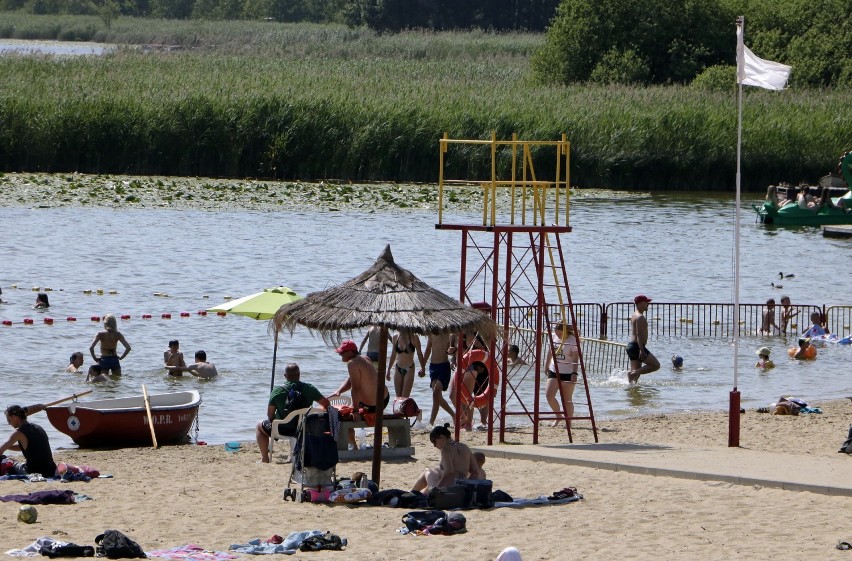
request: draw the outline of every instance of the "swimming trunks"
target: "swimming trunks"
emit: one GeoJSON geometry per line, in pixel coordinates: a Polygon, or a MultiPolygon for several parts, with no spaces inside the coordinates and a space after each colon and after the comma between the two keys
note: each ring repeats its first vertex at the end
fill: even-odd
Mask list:
{"type": "MultiPolygon", "coordinates": [[[[363,412],[370,413],[376,413],[377,411],[375,404],[374,406],[367,405],[362,402],[359,403],[359,408],[363,410],[363,412]]],[[[389,394],[385,397],[384,401],[383,410],[388,405],[390,398],[389,394]]]]}
{"type": "MultiPolygon", "coordinates": [[[[284,424],[283,423],[278,426],[278,431],[280,436],[296,436],[297,425],[292,423],[284,424]],[[288,425],[293,425],[292,427],[288,425]]],[[[264,420],[262,424],[262,430],[267,436],[271,436],[272,423],[268,420],[264,420]]]]}
{"type": "MultiPolygon", "coordinates": [[[[576,383],[576,379],[574,377],[579,373],[575,372],[570,373],[560,373],[559,378],[561,382],[572,382],[576,383]]],[[[554,371],[548,370],[546,375],[548,379],[555,379],[557,375],[554,371]]]]}
{"type": "Polygon", "coordinates": [[[120,370],[121,366],[119,358],[113,355],[111,356],[101,356],[98,361],[101,371],[116,370],[120,370]]]}
{"type": "MultiPolygon", "coordinates": [[[[641,350],[638,342],[629,342],[626,347],[626,352],[630,360],[640,360],[640,356],[641,350]]],[[[646,354],[650,354],[646,346],[645,350],[646,354]]]]}
{"type": "Polygon", "coordinates": [[[441,363],[430,363],[429,368],[430,376],[430,380],[440,382],[442,386],[442,391],[448,389],[451,377],[451,366],[449,362],[445,362],[441,363]]]}
{"type": "Polygon", "coordinates": [[[379,355],[378,351],[367,351],[366,354],[367,358],[373,362],[378,362],[379,356],[379,355]]]}

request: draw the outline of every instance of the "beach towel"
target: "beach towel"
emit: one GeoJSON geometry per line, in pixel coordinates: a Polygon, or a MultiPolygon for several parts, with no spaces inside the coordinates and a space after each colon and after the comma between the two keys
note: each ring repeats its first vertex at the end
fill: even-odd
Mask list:
{"type": "Polygon", "coordinates": [[[516,499],[510,502],[495,502],[494,507],[497,508],[505,507],[512,508],[521,508],[533,506],[554,505],[560,505],[575,502],[583,498],[582,494],[575,494],[574,496],[558,499],[551,499],[543,496],[530,499],[523,499],[525,498],[516,499]]]}
{"type": "Polygon", "coordinates": [[[238,553],[257,555],[280,553],[285,554],[291,554],[296,553],[304,540],[310,537],[324,534],[324,532],[317,530],[291,532],[282,542],[277,544],[261,540],[260,538],[251,540],[245,544],[232,544],[228,549],[238,553]]]}
{"type": "Polygon", "coordinates": [[[157,557],[167,559],[177,559],[189,561],[216,561],[230,559],[235,559],[238,557],[225,552],[219,552],[207,550],[195,544],[187,544],[182,546],[178,546],[168,549],[155,550],[147,552],[149,557],[157,557]]]}
{"type": "Polygon", "coordinates": [[[71,490],[46,490],[44,491],[38,491],[27,494],[23,494],[0,496],[0,501],[5,502],[18,502],[22,504],[75,504],[74,492],[71,490]]]}
{"type": "Polygon", "coordinates": [[[53,547],[55,543],[56,547],[69,544],[66,542],[60,541],[50,537],[45,536],[39,538],[31,544],[22,549],[12,549],[5,552],[6,555],[14,556],[31,557],[41,556],[41,551],[43,547],[53,547]]]}

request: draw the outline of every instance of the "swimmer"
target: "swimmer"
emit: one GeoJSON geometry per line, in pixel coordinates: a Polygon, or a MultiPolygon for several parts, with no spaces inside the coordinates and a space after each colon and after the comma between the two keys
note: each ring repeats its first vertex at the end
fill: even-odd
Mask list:
{"type": "Polygon", "coordinates": [[[755,365],[756,368],[766,369],[770,369],[776,367],[772,361],[769,357],[771,350],[767,347],[761,347],[755,352],[759,357],[758,361],[755,365]]]}

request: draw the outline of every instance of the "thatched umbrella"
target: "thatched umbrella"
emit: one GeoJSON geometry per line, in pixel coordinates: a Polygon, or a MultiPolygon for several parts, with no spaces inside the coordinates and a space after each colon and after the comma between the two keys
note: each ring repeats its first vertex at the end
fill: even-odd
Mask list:
{"type": "MultiPolygon", "coordinates": [[[[309,294],[302,300],[281,306],[269,325],[276,333],[286,328],[292,333],[297,325],[305,326],[312,332],[319,333],[325,342],[338,342],[343,335],[370,326],[380,326],[381,333],[376,404],[383,403],[385,387],[386,351],[389,330],[408,330],[423,335],[470,331],[477,331],[485,337],[495,337],[499,328],[491,318],[480,311],[465,305],[426,284],[409,271],[395,264],[389,244],[373,265],[357,277],[324,291],[309,294]]],[[[380,479],[383,413],[378,409],[375,428],[372,478],[378,484],[380,479]]]]}

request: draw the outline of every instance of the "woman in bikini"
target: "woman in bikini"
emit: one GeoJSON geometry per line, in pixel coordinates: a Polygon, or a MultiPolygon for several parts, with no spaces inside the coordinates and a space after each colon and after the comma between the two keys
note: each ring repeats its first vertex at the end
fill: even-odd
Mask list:
{"type": "Polygon", "coordinates": [[[386,375],[386,380],[390,381],[392,369],[394,373],[394,385],[396,397],[410,397],[414,381],[415,363],[415,350],[420,362],[419,376],[425,376],[425,361],[419,338],[415,333],[407,330],[401,330],[392,338],[392,351],[386,375]]]}
{"type": "Polygon", "coordinates": [[[473,454],[467,445],[453,440],[449,428],[449,423],[432,429],[429,436],[431,443],[441,452],[441,460],[438,466],[424,471],[413,486],[411,491],[426,492],[435,487],[447,487],[454,484],[457,479],[484,479],[484,474],[473,454]]]}
{"type": "Polygon", "coordinates": [[[96,334],[90,347],[90,353],[95,362],[99,365],[101,374],[121,375],[121,362],[132,349],[124,337],[117,329],[117,322],[115,316],[111,314],[104,315],[104,329],[96,334]],[[117,356],[117,345],[120,341],[123,346],[124,351],[121,356],[117,356]],[[99,343],[100,345],[101,356],[97,357],[94,350],[99,343]]]}
{"type": "Polygon", "coordinates": [[[565,403],[565,411],[569,424],[574,412],[573,395],[578,378],[579,362],[578,344],[572,326],[562,321],[551,335],[551,340],[547,344],[547,354],[545,362],[547,369],[546,398],[557,419],[552,422],[551,426],[556,426],[563,418],[562,409],[556,395],[561,385],[562,393],[565,403]]]}

